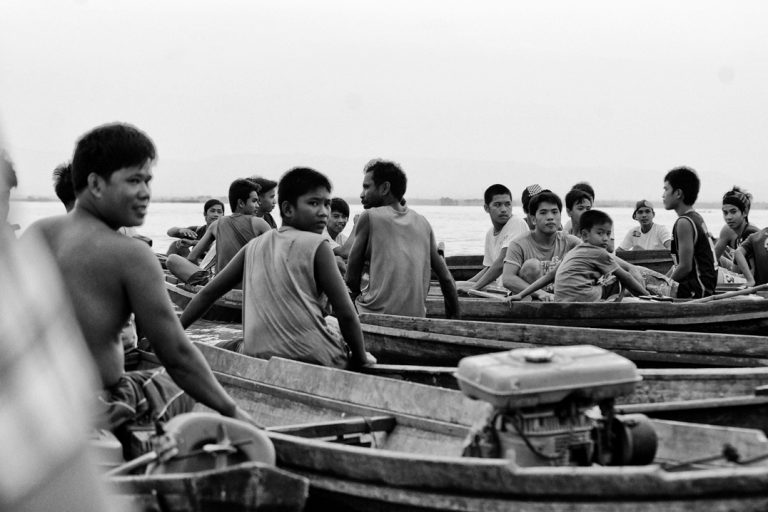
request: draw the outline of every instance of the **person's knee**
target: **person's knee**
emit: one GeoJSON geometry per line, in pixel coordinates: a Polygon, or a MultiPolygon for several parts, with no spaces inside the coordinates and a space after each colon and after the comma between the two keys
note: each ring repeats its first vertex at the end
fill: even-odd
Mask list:
{"type": "Polygon", "coordinates": [[[519,271],[518,275],[522,279],[528,283],[532,283],[541,277],[541,262],[536,259],[529,259],[524,262],[519,271]]]}

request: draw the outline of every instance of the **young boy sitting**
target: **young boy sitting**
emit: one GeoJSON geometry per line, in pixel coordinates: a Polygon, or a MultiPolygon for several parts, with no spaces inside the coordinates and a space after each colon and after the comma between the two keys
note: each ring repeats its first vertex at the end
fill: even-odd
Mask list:
{"type": "Polygon", "coordinates": [[[746,283],[748,287],[768,283],[768,227],[750,235],[740,246],[738,250],[734,252],[734,261],[740,271],[746,279],[746,283]],[[752,267],[748,264],[751,260],[752,267]]]}
{"type": "Polygon", "coordinates": [[[700,298],[714,294],[717,278],[714,251],[708,229],[701,215],[692,208],[697,199],[700,187],[700,181],[695,171],[687,167],[679,167],[671,170],[666,174],[664,180],[663,202],[666,210],[673,210],[679,215],[673,226],[671,252],[675,264],[669,277],[678,283],[677,297],[682,298],[700,298]]]}
{"type": "Polygon", "coordinates": [[[258,176],[253,176],[247,179],[257,184],[260,188],[258,195],[258,206],[254,214],[257,217],[261,218],[273,229],[277,228],[276,223],[271,214],[275,206],[275,202],[277,182],[258,176]]]}
{"type": "Polygon", "coordinates": [[[327,226],[326,231],[331,241],[333,241],[332,247],[343,246],[347,238],[343,233],[349,219],[350,208],[347,202],[343,199],[338,197],[331,198],[331,215],[327,226]]]}
{"type": "Polygon", "coordinates": [[[581,189],[573,188],[565,195],[565,202],[566,212],[570,220],[564,229],[569,234],[576,236],[580,236],[580,219],[583,213],[592,209],[593,201],[592,196],[587,192],[581,189]]]}
{"type": "Polygon", "coordinates": [[[507,248],[511,240],[530,231],[526,222],[512,213],[512,198],[510,190],[506,186],[499,184],[493,184],[484,191],[484,211],[489,214],[492,225],[486,234],[483,264],[483,268],[474,276],[467,281],[461,281],[456,283],[457,288],[461,290],[473,289],[481,290],[490,284],[504,287],[501,279],[507,248]]]}
{"type": "Polygon", "coordinates": [[[606,297],[606,289],[601,282],[603,277],[613,273],[627,290],[636,295],[644,295],[648,293],[644,286],[618,264],[615,258],[607,251],[611,237],[613,222],[607,214],[599,210],[590,210],[583,213],[579,220],[582,243],[569,251],[556,269],[552,270],[518,294],[511,296],[509,300],[520,300],[554,281],[554,301],[559,302],[596,302],[606,297]]]}
{"type": "Polygon", "coordinates": [[[331,185],[326,176],[309,168],[294,168],[281,177],[278,187],[278,198],[283,225],[278,230],[271,230],[248,243],[230,262],[190,303],[181,316],[181,323],[186,328],[201,316],[214,301],[243,282],[243,352],[248,355],[265,358],[277,356],[333,367],[357,367],[376,362],[365,350],[363,336],[358,318],[341,276],[337,271],[334,256],[322,233],[328,221],[331,185]],[[341,336],[330,327],[324,313],[328,301],[338,320],[341,336]]]}

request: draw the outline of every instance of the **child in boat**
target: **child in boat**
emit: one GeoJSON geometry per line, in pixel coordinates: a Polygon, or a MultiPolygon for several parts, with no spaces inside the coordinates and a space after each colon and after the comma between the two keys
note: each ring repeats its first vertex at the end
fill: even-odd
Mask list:
{"type": "Polygon", "coordinates": [[[644,286],[627,271],[621,268],[614,257],[607,251],[613,225],[612,218],[600,210],[588,210],[580,216],[580,234],[583,242],[567,253],[559,265],[520,293],[510,297],[511,301],[520,300],[554,281],[554,301],[559,302],[595,302],[606,298],[608,288],[603,285],[603,278],[611,274],[615,275],[623,286],[635,295],[644,295],[648,293],[644,286]]]}
{"type": "Polygon", "coordinates": [[[768,228],[764,228],[750,235],[740,246],[738,250],[734,252],[734,261],[737,269],[743,274],[746,279],[746,285],[749,287],[768,283],[768,228]]]}
{"type": "Polygon", "coordinates": [[[196,320],[219,298],[243,282],[243,338],[242,352],[248,355],[265,358],[276,356],[334,367],[358,367],[376,362],[365,350],[362,332],[356,312],[339,273],[329,244],[322,234],[328,220],[331,186],[326,176],[310,168],[294,168],[281,177],[278,187],[278,197],[282,226],[249,242],[213,280],[194,297],[181,316],[181,323],[186,328],[196,320]],[[326,303],[331,305],[338,321],[341,335],[332,328],[325,313],[326,303]]]}
{"type": "Polygon", "coordinates": [[[230,186],[228,193],[232,214],[220,218],[213,223],[186,258],[175,255],[168,256],[166,264],[169,271],[185,283],[202,285],[208,282],[215,273],[221,271],[241,248],[250,240],[270,230],[270,226],[262,219],[254,216],[258,203],[259,185],[248,179],[236,179],[230,186]],[[196,264],[216,241],[215,261],[211,261],[209,267],[196,264]]]}
{"type": "Polygon", "coordinates": [[[466,281],[456,282],[457,289],[463,290],[472,289],[481,290],[490,284],[503,287],[501,276],[508,246],[511,240],[530,231],[526,222],[512,213],[512,198],[510,190],[506,186],[499,184],[493,184],[484,191],[484,211],[489,214],[492,225],[486,233],[484,250],[483,267],[476,275],[466,281]]]}
{"type": "Polygon", "coordinates": [[[168,236],[179,239],[171,243],[165,255],[176,254],[185,258],[189,255],[190,247],[195,245],[203,236],[212,223],[224,215],[224,205],[220,200],[211,198],[205,202],[203,210],[205,224],[200,226],[176,227],[169,228],[167,232],[168,236]]]}
{"type": "Polygon", "coordinates": [[[45,218],[31,225],[23,237],[41,236],[51,250],[60,271],[91,355],[97,366],[102,386],[98,403],[103,413],[102,424],[113,429],[132,422],[152,424],[155,419],[167,420],[172,415],[190,410],[193,404],[191,397],[226,416],[250,419],[249,415],[240,409],[215,379],[206,361],[185,335],[169,302],[161,268],[155,255],[147,245],[118,233],[119,226],[137,226],[143,224],[151,196],[149,184],[156,155],[155,145],[148,136],[131,125],[115,123],[96,127],[78,140],[72,162],[72,176],[77,198],[74,210],[67,215],[45,218]],[[133,311],[140,330],[149,339],[164,368],[150,371],[125,372],[123,348],[118,335],[133,311]]]}
{"type": "Polygon", "coordinates": [[[715,247],[715,255],[720,266],[730,271],[736,270],[734,263],[734,253],[749,236],[759,231],[758,227],[748,222],[748,216],[751,204],[752,196],[735,185],[731,190],[725,193],[722,199],[722,212],[726,224],[721,231],[715,247]]]}
{"type": "Polygon", "coordinates": [[[255,213],[256,217],[263,218],[272,229],[276,229],[277,225],[271,214],[275,206],[275,201],[277,186],[277,182],[258,176],[253,176],[247,179],[256,183],[260,188],[258,195],[258,206],[255,213]]]}
{"type": "Polygon", "coordinates": [[[581,189],[573,188],[566,194],[565,199],[566,213],[570,220],[564,229],[567,233],[576,236],[580,236],[580,228],[579,219],[584,212],[591,210],[593,200],[591,195],[587,192],[581,189]]]}
{"type": "MultiPolygon", "coordinates": [[[[519,293],[541,277],[547,274],[560,263],[568,251],[580,244],[581,240],[558,229],[561,223],[562,200],[555,194],[547,189],[529,198],[529,214],[535,227],[533,230],[510,241],[503,266],[503,285],[514,293],[519,293]]],[[[550,301],[554,298],[550,290],[538,290],[531,295],[537,300],[550,301]]]]}
{"type": "Polygon", "coordinates": [[[331,215],[324,233],[328,235],[329,240],[334,243],[330,245],[335,249],[336,247],[343,246],[347,239],[343,232],[348,222],[350,210],[348,203],[344,199],[337,197],[331,198],[331,215]]]}
{"type": "Polygon", "coordinates": [[[669,276],[678,283],[677,295],[681,298],[698,298],[712,295],[716,286],[717,276],[714,251],[708,229],[701,215],[692,208],[698,197],[700,186],[699,177],[693,169],[686,167],[678,167],[669,171],[664,179],[663,202],[666,210],[673,210],[679,215],[673,226],[671,250],[674,265],[669,276]]]}
{"type": "Polygon", "coordinates": [[[671,244],[672,236],[669,230],[666,226],[654,223],[655,213],[653,206],[649,201],[644,199],[637,202],[631,218],[638,222],[639,227],[630,229],[627,233],[617,249],[617,254],[623,251],[638,250],[658,250],[669,249],[671,244]]]}

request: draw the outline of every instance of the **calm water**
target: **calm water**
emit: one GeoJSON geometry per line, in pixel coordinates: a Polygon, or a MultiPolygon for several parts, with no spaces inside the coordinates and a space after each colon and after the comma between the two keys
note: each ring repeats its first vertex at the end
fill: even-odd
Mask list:
{"type": "MultiPolygon", "coordinates": [[[[437,239],[445,243],[446,255],[471,254],[480,254],[483,250],[484,235],[490,225],[489,218],[481,206],[427,206],[415,205],[413,209],[424,215],[431,223],[437,239]]],[[[137,229],[140,233],[153,239],[155,251],[164,252],[172,241],[166,234],[168,227],[198,225],[203,223],[202,204],[188,203],[169,203],[157,202],[150,205],[149,212],[144,225],[137,229]]],[[[11,204],[10,222],[19,224],[23,230],[38,218],[65,213],[63,207],[59,202],[38,202],[18,201],[11,204]]],[[[617,245],[629,229],[638,224],[631,218],[633,207],[610,207],[602,209],[613,218],[617,241],[617,245]]],[[[710,230],[716,237],[724,223],[719,209],[699,209],[710,230]]],[[[753,210],[750,215],[750,221],[760,227],[768,226],[768,210],[753,210]]],[[[672,212],[656,209],[656,222],[671,227],[676,215],[672,212]]],[[[351,205],[352,215],[362,211],[361,205],[351,205]]],[[[514,215],[522,215],[522,210],[517,206],[514,211],[514,215]]],[[[351,220],[344,232],[348,234],[351,230],[352,225],[351,220]]]]}

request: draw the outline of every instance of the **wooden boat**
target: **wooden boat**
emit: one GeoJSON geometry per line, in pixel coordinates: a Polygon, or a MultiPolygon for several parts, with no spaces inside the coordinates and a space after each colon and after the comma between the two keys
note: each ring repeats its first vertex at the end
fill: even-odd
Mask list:
{"type": "Polygon", "coordinates": [[[485,322],[466,320],[452,320],[371,314],[361,314],[360,318],[367,347],[378,359],[380,363],[440,366],[455,366],[462,357],[484,353],[540,345],[563,345],[590,344],[616,352],[643,367],[743,367],[768,366],[768,337],[762,336],[653,330],[601,329],[520,323],[485,322]]]}
{"type": "MultiPolygon", "coordinates": [[[[760,296],[752,295],[702,303],[688,302],[627,301],[617,302],[577,303],[541,302],[535,301],[509,302],[500,299],[480,298],[460,298],[460,308],[463,319],[501,322],[623,329],[646,329],[764,335],[768,335],[768,300],[760,296]]],[[[445,315],[442,297],[427,296],[427,316],[439,318],[445,315]]]]}
{"type": "MultiPolygon", "coordinates": [[[[204,319],[213,321],[230,322],[242,322],[242,290],[232,290],[216,301],[212,307],[203,315],[204,319]]],[[[179,281],[171,275],[166,273],[165,285],[172,302],[182,310],[186,307],[195,295],[203,287],[194,285],[188,285],[179,281]]]]}
{"type": "Polygon", "coordinates": [[[179,512],[229,510],[243,512],[269,511],[274,512],[297,512],[303,510],[308,494],[308,480],[261,462],[248,462],[222,469],[162,475],[139,475],[112,477],[107,480],[110,493],[114,502],[125,510],[179,512]]]}
{"type": "Polygon", "coordinates": [[[651,421],[660,441],[656,462],[687,460],[720,453],[724,442],[733,445],[745,459],[754,458],[755,464],[745,466],[734,463],[715,465],[701,461],[668,470],[659,465],[608,467],[519,467],[503,459],[459,457],[468,428],[487,412],[487,404],[471,400],[456,391],[379,378],[274,358],[269,363],[207,346],[200,346],[210,365],[238,403],[262,423],[273,428],[269,435],[275,446],[279,466],[310,478],[310,504],[327,509],[339,507],[349,510],[436,510],[633,511],[659,509],[668,510],[765,510],[768,505],[768,467],[759,462],[768,451],[768,443],[762,432],[658,420],[651,421]]]}
{"type": "MultiPolygon", "coordinates": [[[[648,268],[657,272],[664,274],[671,268],[672,262],[671,254],[669,250],[640,250],[636,251],[625,251],[620,253],[619,257],[630,263],[648,268]]],[[[446,257],[445,260],[450,272],[456,281],[464,281],[469,279],[478,273],[483,267],[483,255],[456,255],[446,257]]]]}

